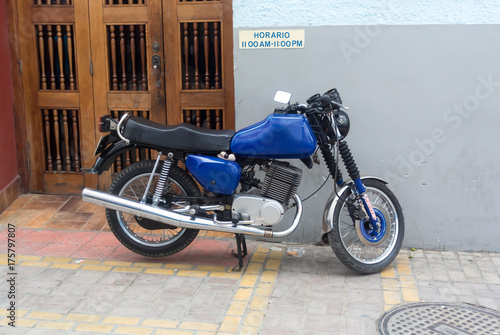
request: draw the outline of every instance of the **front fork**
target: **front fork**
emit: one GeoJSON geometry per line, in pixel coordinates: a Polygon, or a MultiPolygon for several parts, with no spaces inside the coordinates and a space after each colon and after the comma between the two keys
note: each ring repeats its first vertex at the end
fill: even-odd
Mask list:
{"type": "Polygon", "coordinates": [[[358,193],[361,197],[361,200],[366,213],[369,218],[371,223],[374,228],[378,228],[380,227],[380,223],[379,223],[376,215],[372,205],[366,193],[366,189],[362,182],[360,178],[353,180],[355,186],[358,193]]]}
{"type": "MultiPolygon", "coordinates": [[[[348,173],[355,186],[355,190],[360,197],[365,213],[369,218],[372,225],[375,229],[381,227],[372,205],[366,193],[366,189],[361,180],[359,172],[355,162],[351,154],[347,144],[344,140],[339,138],[338,140],[339,152],[346,167],[348,173]]],[[[341,173],[335,161],[332,151],[325,148],[322,148],[323,155],[331,174],[337,177],[335,181],[339,187],[344,183],[341,173]]]]}

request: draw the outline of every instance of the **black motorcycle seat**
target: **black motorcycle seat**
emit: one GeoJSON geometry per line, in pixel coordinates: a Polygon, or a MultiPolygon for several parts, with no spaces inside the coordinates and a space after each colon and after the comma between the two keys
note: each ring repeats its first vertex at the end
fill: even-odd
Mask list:
{"type": "Polygon", "coordinates": [[[219,130],[207,129],[199,127],[186,123],[175,125],[167,125],[159,124],[143,118],[131,116],[126,122],[122,134],[125,138],[131,141],[142,145],[175,150],[191,152],[212,152],[229,151],[231,140],[236,131],[231,130],[219,130]]]}

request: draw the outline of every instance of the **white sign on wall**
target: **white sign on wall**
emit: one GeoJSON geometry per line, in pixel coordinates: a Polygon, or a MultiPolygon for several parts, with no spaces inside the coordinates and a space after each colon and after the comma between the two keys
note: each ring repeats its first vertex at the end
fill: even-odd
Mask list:
{"type": "Polygon", "coordinates": [[[305,34],[304,30],[239,30],[239,49],[281,49],[304,48],[305,34]]]}

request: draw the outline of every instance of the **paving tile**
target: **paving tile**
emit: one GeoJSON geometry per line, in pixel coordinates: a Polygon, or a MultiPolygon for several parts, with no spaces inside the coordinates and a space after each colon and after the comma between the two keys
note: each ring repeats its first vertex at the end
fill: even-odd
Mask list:
{"type": "Polygon", "coordinates": [[[243,301],[248,301],[253,291],[253,289],[251,288],[239,288],[236,293],[234,297],[234,300],[243,301]]]}
{"type": "Polygon", "coordinates": [[[153,268],[149,268],[144,271],[144,273],[150,274],[167,275],[174,275],[175,273],[175,271],[171,269],[163,269],[153,268]]]}
{"type": "Polygon", "coordinates": [[[182,322],[180,326],[180,329],[194,330],[199,331],[216,331],[219,325],[215,324],[196,322],[182,322]]]}
{"type": "Polygon", "coordinates": [[[223,321],[220,328],[220,331],[225,332],[235,333],[238,329],[241,321],[241,318],[237,316],[226,316],[223,321]]]}
{"type": "MultiPolygon", "coordinates": [[[[82,201],[82,200],[80,196],[71,196],[64,204],[60,209],[61,212],[75,212],[86,202],[82,201]]],[[[89,211],[92,212],[94,211],[89,211]]]]}
{"type": "Polygon", "coordinates": [[[277,271],[264,271],[262,275],[261,280],[263,282],[271,282],[271,283],[275,281],[277,277],[278,273],[277,271]]]}
{"type": "Polygon", "coordinates": [[[114,267],[112,271],[115,272],[120,272],[135,273],[139,273],[143,271],[144,270],[143,268],[135,267],[114,267]]]}
{"type": "Polygon", "coordinates": [[[261,311],[265,311],[269,302],[269,297],[255,296],[251,302],[250,307],[252,310],[261,311]]]}
{"type": "Polygon", "coordinates": [[[6,225],[9,223],[11,223],[11,219],[18,211],[18,209],[11,209],[9,208],[0,213],[0,226],[5,225],[6,225]]]}
{"type": "Polygon", "coordinates": [[[209,274],[208,273],[207,271],[195,271],[185,270],[181,270],[177,272],[177,276],[196,277],[205,277],[209,274]]]}
{"type": "Polygon", "coordinates": [[[69,195],[57,195],[39,194],[35,194],[31,196],[30,202],[55,202],[64,204],[66,202],[73,196],[69,195]]]}
{"type": "Polygon", "coordinates": [[[44,209],[38,210],[24,209],[20,209],[14,215],[9,218],[9,223],[10,223],[16,226],[16,228],[39,228],[45,225],[48,220],[56,213],[57,209],[44,209]]]}
{"type": "Polygon", "coordinates": [[[192,331],[182,330],[175,330],[167,329],[169,330],[163,329],[158,329],[155,333],[155,335],[192,335],[193,333],[192,331]]]}
{"type": "Polygon", "coordinates": [[[52,210],[56,211],[60,209],[63,206],[64,202],[55,202],[41,201],[31,200],[25,204],[22,208],[24,210],[52,210]]]}
{"type": "Polygon", "coordinates": [[[255,284],[258,278],[258,276],[257,275],[245,274],[242,279],[240,285],[240,286],[245,287],[253,287],[255,284]]]}
{"type": "Polygon", "coordinates": [[[251,264],[252,262],[263,263],[266,259],[268,254],[267,253],[263,253],[255,252],[251,258],[250,260],[251,264]]]}
{"type": "Polygon", "coordinates": [[[57,221],[50,219],[44,226],[43,224],[43,228],[48,229],[56,229],[75,230],[80,230],[86,223],[86,221],[77,221],[57,220],[57,221]]]}
{"type": "Polygon", "coordinates": [[[103,214],[105,213],[105,209],[103,207],[90,203],[86,202],[82,202],[81,206],[79,207],[77,211],[80,212],[87,212],[103,214]]]}
{"type": "Polygon", "coordinates": [[[115,327],[112,325],[92,324],[82,323],[75,328],[75,331],[98,333],[108,333],[115,327]]]}
{"type": "Polygon", "coordinates": [[[74,321],[92,323],[97,323],[101,318],[101,316],[99,315],[85,314],[71,313],[67,315],[66,315],[64,319],[70,321],[74,321]]]}
{"type": "Polygon", "coordinates": [[[178,321],[172,321],[157,319],[145,319],[141,324],[141,326],[157,328],[168,328],[173,329],[177,328],[177,327],[179,323],[178,321]]]}
{"type": "Polygon", "coordinates": [[[55,313],[43,312],[34,311],[26,316],[28,318],[35,319],[54,320],[60,320],[63,316],[63,315],[59,313],[55,313]]]}
{"type": "Polygon", "coordinates": [[[43,321],[39,321],[36,325],[37,328],[46,328],[56,330],[69,330],[74,326],[74,322],[57,322],[43,321]]]}
{"type": "Polygon", "coordinates": [[[147,335],[152,334],[153,330],[153,328],[138,327],[122,326],[118,326],[114,332],[116,334],[123,334],[142,335],[147,335]]]}
{"type": "Polygon", "coordinates": [[[236,316],[241,316],[244,314],[247,307],[247,303],[243,301],[233,301],[230,306],[227,312],[227,315],[236,316]]]}
{"type": "Polygon", "coordinates": [[[83,265],[81,269],[83,270],[96,271],[110,271],[112,268],[112,266],[93,265],[83,265]]]}
{"type": "Polygon", "coordinates": [[[9,207],[9,209],[19,209],[21,208],[35,196],[36,195],[30,194],[21,194],[9,207]]]}
{"type": "Polygon", "coordinates": [[[396,278],[396,275],[394,267],[390,266],[388,266],[381,272],[381,276],[384,277],[392,278],[396,278]]]}
{"type": "Polygon", "coordinates": [[[139,318],[129,317],[128,317],[127,317],[107,316],[102,322],[102,323],[109,324],[128,325],[136,325],[138,324],[140,320],[139,318]]]}

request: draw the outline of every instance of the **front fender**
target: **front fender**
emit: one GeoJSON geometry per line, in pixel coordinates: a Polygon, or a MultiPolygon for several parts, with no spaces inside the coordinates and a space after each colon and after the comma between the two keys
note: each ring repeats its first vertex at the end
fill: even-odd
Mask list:
{"type": "Polygon", "coordinates": [[[136,149],[140,147],[132,143],[128,144],[122,140],[121,141],[115,142],[108,146],[99,156],[91,169],[87,170],[84,170],[84,172],[100,175],[105,171],[109,169],[114,162],[118,156],[132,149],[136,149]]]}
{"type": "MultiPolygon", "coordinates": [[[[330,232],[333,228],[333,216],[335,208],[337,204],[341,199],[345,199],[345,192],[355,185],[352,180],[350,180],[345,182],[343,186],[337,192],[332,193],[327,202],[324,209],[322,227],[323,225],[323,232],[326,233],[330,232]]],[[[372,179],[377,180],[385,184],[388,184],[388,182],[378,177],[372,176],[365,176],[360,178],[361,180],[372,179]]]]}

